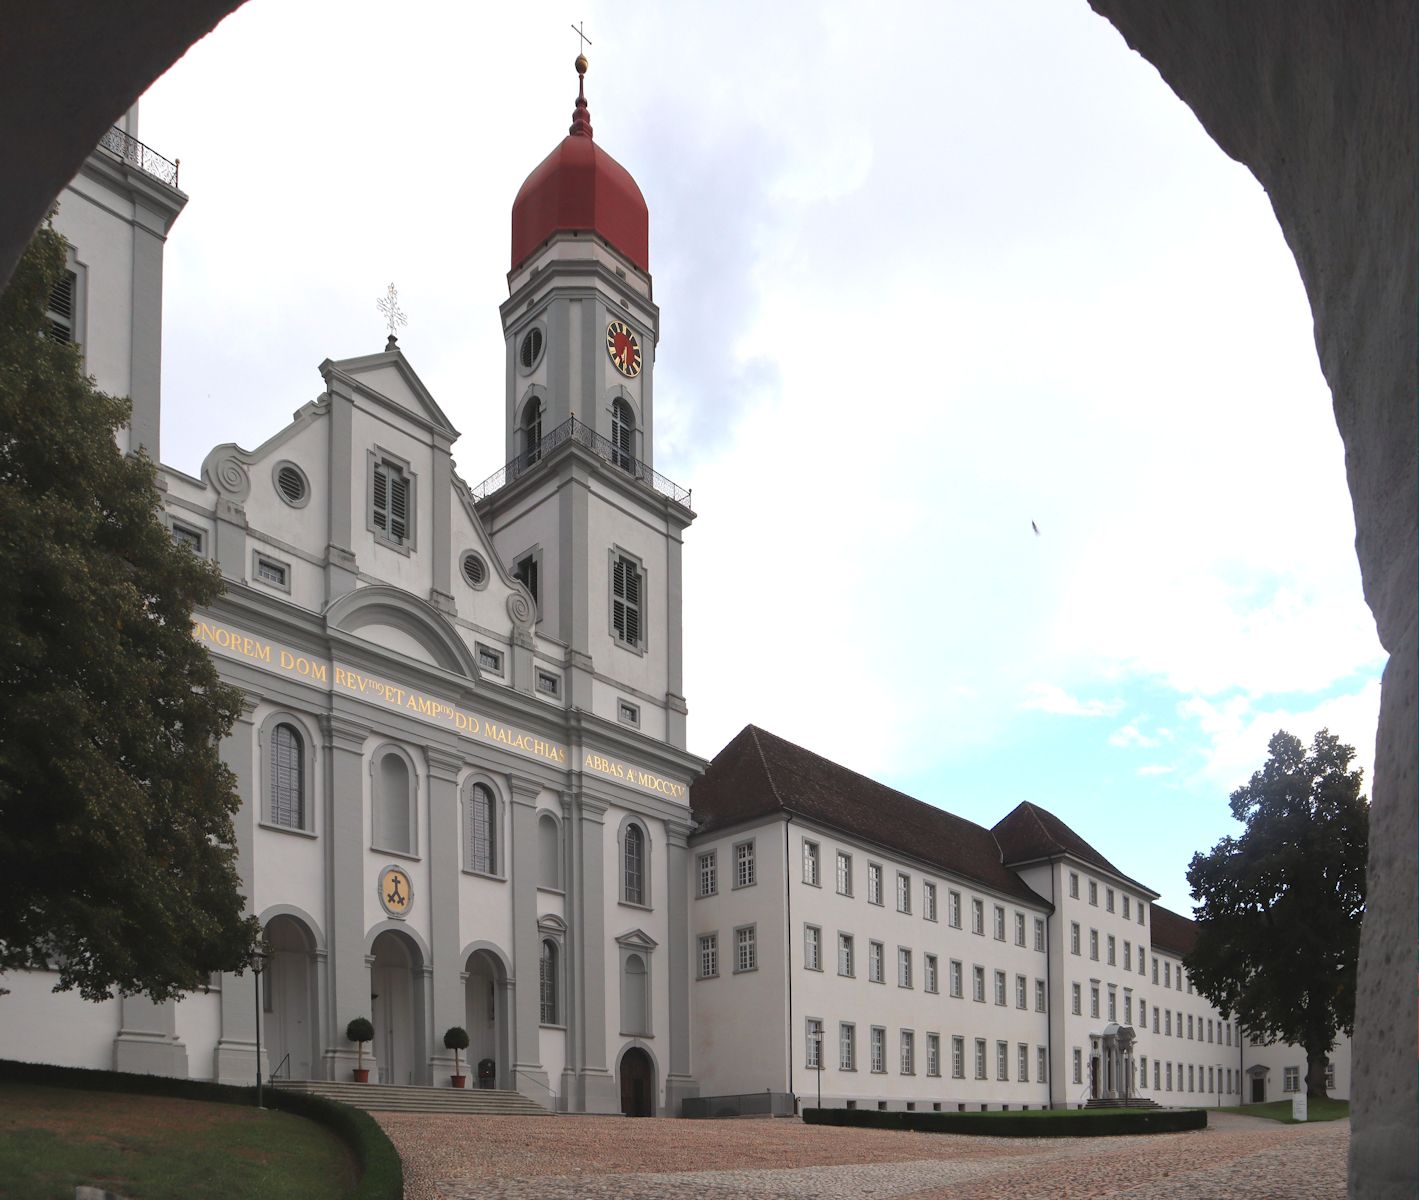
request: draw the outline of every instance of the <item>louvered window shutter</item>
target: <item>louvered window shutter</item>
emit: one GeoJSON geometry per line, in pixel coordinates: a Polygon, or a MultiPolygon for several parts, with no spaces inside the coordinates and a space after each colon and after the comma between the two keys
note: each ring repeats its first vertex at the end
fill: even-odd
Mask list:
{"type": "Polygon", "coordinates": [[[613,628],[618,638],[630,645],[638,646],[641,641],[641,574],[634,561],[618,555],[613,564],[613,587],[612,606],[613,628]]]}
{"type": "Polygon", "coordinates": [[[402,543],[406,540],[408,524],[408,481],[402,474],[392,473],[389,482],[389,505],[390,511],[389,534],[391,540],[402,543]]]}
{"type": "Polygon", "coordinates": [[[77,278],[74,272],[66,270],[56,283],[50,294],[47,314],[49,322],[49,336],[52,340],[60,342],[69,342],[74,340],[74,303],[77,278]]]}
{"type": "Polygon", "coordinates": [[[373,488],[373,523],[378,530],[388,533],[388,479],[384,464],[376,463],[374,467],[373,488]]]}

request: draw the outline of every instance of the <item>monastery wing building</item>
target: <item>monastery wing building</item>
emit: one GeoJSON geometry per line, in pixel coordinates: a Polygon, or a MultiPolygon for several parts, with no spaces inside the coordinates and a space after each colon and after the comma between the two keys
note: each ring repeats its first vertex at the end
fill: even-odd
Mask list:
{"type": "MultiPolygon", "coordinates": [[[[0,1056],[248,1084],[266,1078],[448,1087],[455,1068],[443,1031],[466,1028],[468,1074],[552,1111],[676,1115],[795,1111],[802,1102],[909,1109],[1028,1108],[1137,1099],[1197,1106],[1272,1098],[1297,1089],[1306,1058],[1297,1047],[1255,1047],[1193,990],[1182,965],[1194,928],[1045,809],[1024,803],[990,830],[898,792],[750,725],[708,764],[687,751],[681,619],[682,535],[694,519],[689,492],[654,470],[654,379],[659,312],[652,298],[647,206],[631,175],[596,143],[581,84],[568,134],[527,178],[512,205],[503,448],[483,457],[506,465],[473,487],[454,470],[455,426],[392,336],[380,352],[321,363],[319,393],[259,447],[214,447],[196,477],[163,467],[164,516],[175,539],[221,568],[227,592],[193,627],[245,704],[221,752],[238,780],[240,877],[272,952],[263,976],[223,975],[175,1003],[127,997],[90,1005],[42,971],[6,977],[0,1056]],[[374,1041],[362,1053],[344,1037],[353,1017],[372,1020],[374,1041]]],[[[99,386],[134,403],[119,446],[158,457],[163,244],[185,203],[175,165],[138,141],[136,108],[103,141],[62,195],[55,226],[70,240],[69,273],[50,304],[53,335],[76,342],[99,386]]],[[[1348,1094],[1349,1041],[1336,1047],[1334,1094],[1348,1094]]]]}

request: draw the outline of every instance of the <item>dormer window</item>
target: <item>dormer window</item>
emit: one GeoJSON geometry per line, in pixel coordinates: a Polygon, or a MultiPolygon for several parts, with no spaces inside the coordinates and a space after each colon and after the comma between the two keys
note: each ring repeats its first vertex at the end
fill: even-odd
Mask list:
{"type": "Polygon", "coordinates": [[[374,533],[377,541],[407,552],[414,542],[414,477],[407,464],[382,452],[372,451],[370,457],[370,501],[369,526],[374,533]]]}

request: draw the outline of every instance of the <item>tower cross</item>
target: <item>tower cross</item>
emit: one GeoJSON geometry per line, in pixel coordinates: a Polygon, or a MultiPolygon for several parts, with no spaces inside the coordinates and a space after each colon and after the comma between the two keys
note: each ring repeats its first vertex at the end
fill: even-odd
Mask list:
{"type": "Polygon", "coordinates": [[[407,324],[407,318],[398,305],[396,286],[391,281],[385,297],[377,300],[377,308],[384,316],[385,322],[389,329],[389,335],[392,340],[395,336],[396,329],[407,324]]]}
{"type": "Polygon", "coordinates": [[[593,44],[589,38],[583,32],[584,22],[579,22],[575,25],[570,26],[580,39],[581,45],[581,52],[584,56],[584,51],[587,46],[593,44]]]}

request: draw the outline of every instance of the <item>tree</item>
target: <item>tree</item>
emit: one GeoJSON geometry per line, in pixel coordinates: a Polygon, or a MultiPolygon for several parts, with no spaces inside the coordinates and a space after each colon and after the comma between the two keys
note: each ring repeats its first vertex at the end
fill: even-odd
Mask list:
{"type": "Polygon", "coordinates": [[[1353,1032],[1359,934],[1364,910],[1369,806],[1361,792],[1362,772],[1349,770],[1355,751],[1322,728],[1308,751],[1295,736],[1281,730],[1270,739],[1268,763],[1230,796],[1231,812],[1247,829],[1238,837],[1225,837],[1208,855],[1195,854],[1187,872],[1198,928],[1197,942],[1185,961],[1197,989],[1229,1018],[1234,1012],[1251,1035],[1298,1044],[1307,1051],[1307,1096],[1324,1097],[1327,1060],[1338,1031],[1353,1032]]]}
{"type": "Polygon", "coordinates": [[[0,909],[0,972],[49,966],[59,969],[58,990],[77,988],[88,1000],[143,991],[157,1001],[203,985],[214,971],[239,969],[248,962],[257,937],[257,922],[242,915],[232,817],[239,805],[232,773],[219,761],[218,744],[239,711],[240,693],[220,682],[209,657],[191,636],[192,609],[219,596],[220,573],[172,541],[159,519],[155,468],[145,456],[121,454],[114,433],[128,419],[129,403],[102,394],[83,376],[76,347],[49,337],[47,302],[65,267],[64,239],[47,227],[35,237],[0,300],[0,874],[7,888],[0,909]]]}

